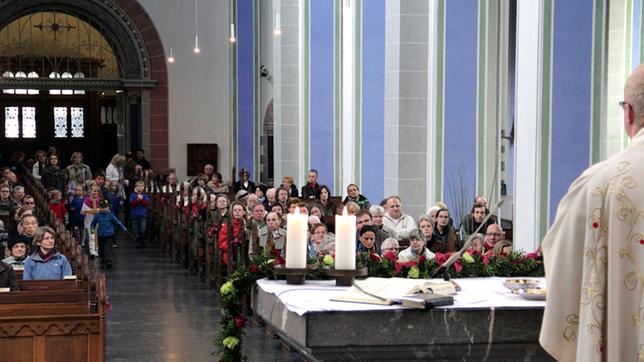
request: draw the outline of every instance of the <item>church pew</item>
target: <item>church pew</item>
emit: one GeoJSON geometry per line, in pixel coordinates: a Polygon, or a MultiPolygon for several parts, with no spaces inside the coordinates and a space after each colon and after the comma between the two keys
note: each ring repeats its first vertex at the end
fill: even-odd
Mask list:
{"type": "MultiPolygon", "coordinates": [[[[0,294],[0,360],[12,361],[104,361],[105,347],[105,276],[100,274],[95,293],[92,288],[86,288],[71,290],[23,291],[0,294]]],[[[49,283],[68,286],[69,281],[27,281],[26,284],[37,284],[31,282],[49,283]]]]}
{"type": "Polygon", "coordinates": [[[87,290],[88,284],[85,282],[77,280],[19,280],[19,287],[21,291],[32,291],[55,290],[68,290],[83,289],[87,290]]]}

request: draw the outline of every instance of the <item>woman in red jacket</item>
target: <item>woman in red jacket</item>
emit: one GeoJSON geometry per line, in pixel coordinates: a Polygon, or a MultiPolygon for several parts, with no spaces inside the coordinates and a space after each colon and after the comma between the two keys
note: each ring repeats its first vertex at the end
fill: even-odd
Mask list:
{"type": "Polygon", "coordinates": [[[219,236],[218,240],[219,254],[222,259],[222,264],[228,266],[231,260],[229,271],[233,270],[238,265],[243,264],[246,259],[247,254],[248,242],[245,231],[246,217],[246,207],[240,202],[236,201],[231,204],[230,211],[232,218],[223,222],[219,230],[219,236]]]}

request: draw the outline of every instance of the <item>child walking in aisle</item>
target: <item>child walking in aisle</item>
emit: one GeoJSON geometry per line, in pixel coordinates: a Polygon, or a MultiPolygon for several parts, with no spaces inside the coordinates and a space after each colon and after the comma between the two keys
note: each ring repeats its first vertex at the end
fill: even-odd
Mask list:
{"type": "Polygon", "coordinates": [[[99,204],[101,200],[100,191],[101,189],[99,185],[93,184],[90,189],[89,196],[85,198],[81,211],[81,215],[84,215],[84,244],[87,251],[91,258],[98,256],[98,253],[95,241],[95,234],[91,232],[91,224],[95,216],[99,211],[99,204]]]}
{"type": "Polygon", "coordinates": [[[147,209],[149,202],[149,197],[145,192],[145,181],[137,181],[135,185],[135,189],[128,199],[131,207],[130,212],[130,224],[131,226],[137,241],[137,248],[141,248],[145,246],[146,229],[147,219],[147,209]]]}
{"type": "Polygon", "coordinates": [[[90,226],[92,230],[97,227],[96,232],[101,266],[108,269],[112,269],[112,245],[114,245],[115,231],[114,224],[118,225],[122,230],[126,230],[125,226],[120,222],[118,218],[114,216],[110,209],[110,204],[108,200],[102,200],[100,203],[100,210],[98,214],[96,214],[90,226]]]}
{"type": "Polygon", "coordinates": [[[74,192],[70,201],[70,218],[71,230],[75,240],[82,241],[83,232],[84,226],[83,222],[85,217],[81,213],[85,196],[84,194],[84,190],[82,185],[78,185],[74,187],[74,192]]]}

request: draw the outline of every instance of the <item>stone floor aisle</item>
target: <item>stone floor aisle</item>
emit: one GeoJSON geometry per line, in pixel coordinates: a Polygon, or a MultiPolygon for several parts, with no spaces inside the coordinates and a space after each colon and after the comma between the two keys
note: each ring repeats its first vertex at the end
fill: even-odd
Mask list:
{"type": "MultiPolygon", "coordinates": [[[[119,248],[114,249],[114,269],[106,271],[108,299],[114,308],[107,315],[106,361],[216,361],[214,343],[218,327],[219,313],[219,300],[216,291],[208,288],[193,275],[155,249],[134,249],[132,241],[119,237],[119,248]]],[[[244,342],[244,352],[251,361],[297,360],[296,353],[286,354],[280,349],[280,340],[272,340],[265,336],[263,329],[248,325],[244,342]]]]}

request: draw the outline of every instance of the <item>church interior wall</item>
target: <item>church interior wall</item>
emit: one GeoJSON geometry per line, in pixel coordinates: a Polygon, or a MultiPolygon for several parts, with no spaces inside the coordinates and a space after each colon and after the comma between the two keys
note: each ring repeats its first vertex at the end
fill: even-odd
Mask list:
{"type": "Polygon", "coordinates": [[[370,0],[362,6],[362,113],[362,129],[361,180],[361,192],[374,202],[379,202],[384,196],[384,114],[384,93],[385,31],[385,0],[370,0]]]}
{"type": "Polygon", "coordinates": [[[235,72],[238,95],[237,104],[232,104],[236,109],[237,114],[236,131],[238,142],[236,141],[237,169],[245,168],[257,180],[256,170],[254,168],[255,148],[255,132],[260,131],[254,129],[255,113],[255,85],[258,80],[258,69],[259,65],[255,64],[255,43],[259,40],[255,38],[254,26],[255,12],[254,1],[234,1],[233,3],[237,8],[236,15],[237,41],[231,45],[236,48],[237,73],[235,72]]]}
{"type": "Polygon", "coordinates": [[[445,92],[444,99],[445,119],[443,180],[444,190],[443,194],[445,202],[455,208],[461,194],[468,205],[475,196],[476,175],[477,105],[478,56],[477,52],[478,30],[478,1],[460,1],[454,2],[446,1],[445,41],[445,92]]]}
{"type": "Polygon", "coordinates": [[[593,0],[585,0],[585,5],[562,2],[554,2],[553,25],[552,82],[551,103],[552,101],[550,156],[550,211],[549,220],[553,221],[559,200],[563,197],[572,181],[585,169],[590,165],[590,132],[592,101],[591,97],[593,32],[593,0]]]}
{"type": "Polygon", "coordinates": [[[329,0],[311,2],[310,12],[311,16],[310,23],[310,128],[310,167],[317,169],[322,182],[333,188],[335,143],[334,139],[335,117],[334,91],[336,86],[334,68],[335,59],[334,44],[335,34],[334,27],[335,23],[334,0],[329,0]]]}
{"type": "Polygon", "coordinates": [[[228,1],[199,1],[199,40],[201,52],[197,56],[193,52],[195,37],[194,31],[195,11],[193,2],[162,0],[139,0],[151,18],[160,36],[167,54],[171,46],[176,62],[168,65],[169,121],[169,166],[176,168],[179,178],[186,178],[187,143],[217,143],[219,152],[218,169],[227,181],[231,179],[230,129],[229,82],[229,8],[228,1]]]}

